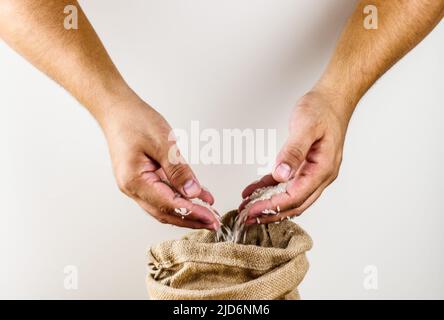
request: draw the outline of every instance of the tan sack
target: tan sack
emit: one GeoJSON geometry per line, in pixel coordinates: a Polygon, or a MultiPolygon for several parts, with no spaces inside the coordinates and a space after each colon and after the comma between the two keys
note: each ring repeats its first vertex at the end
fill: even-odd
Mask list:
{"type": "MultiPolygon", "coordinates": [[[[202,230],[191,232],[180,240],[165,242],[152,246],[148,254],[149,258],[147,282],[148,293],[151,299],[181,300],[228,299],[250,299],[254,300],[267,299],[300,299],[297,289],[308,269],[308,263],[305,252],[312,247],[312,241],[308,234],[292,221],[285,220],[278,224],[255,225],[249,228],[245,238],[244,244],[229,242],[215,242],[215,231],[202,230]]],[[[232,225],[236,211],[232,211],[223,217],[224,225],[232,225]]]]}

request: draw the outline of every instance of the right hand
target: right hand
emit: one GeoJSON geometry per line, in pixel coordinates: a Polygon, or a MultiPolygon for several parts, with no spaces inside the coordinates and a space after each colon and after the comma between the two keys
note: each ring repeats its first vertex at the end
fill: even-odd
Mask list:
{"type": "Polygon", "coordinates": [[[204,228],[212,230],[217,229],[219,225],[217,218],[205,207],[192,203],[189,199],[198,198],[210,204],[214,204],[214,199],[210,192],[204,190],[188,165],[182,161],[175,164],[169,158],[170,149],[176,147],[175,142],[168,139],[172,129],[162,116],[139,98],[132,98],[111,107],[109,109],[101,124],[107,139],[116,179],[120,190],[133,199],[147,212],[162,223],[166,223],[189,228],[204,228]],[[183,218],[173,210],[177,208],[184,208],[192,212],[183,218]]]}

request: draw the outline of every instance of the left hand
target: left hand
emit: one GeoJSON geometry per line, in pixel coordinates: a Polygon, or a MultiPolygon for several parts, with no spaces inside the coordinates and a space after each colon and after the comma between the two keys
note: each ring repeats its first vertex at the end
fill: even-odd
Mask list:
{"type": "MultiPolygon", "coordinates": [[[[271,223],[287,217],[298,216],[316,201],[326,187],[336,179],[342,159],[342,151],[349,117],[341,115],[335,108],[334,100],[327,95],[317,91],[312,91],[301,98],[294,109],[290,122],[290,132],[288,140],[277,156],[276,163],[272,174],[265,176],[260,180],[247,186],[242,193],[242,198],[247,198],[255,189],[278,184],[280,182],[288,182],[286,192],[274,196],[270,199],[256,202],[250,207],[246,224],[256,224],[258,217],[260,223],[271,223]],[[279,215],[269,215],[261,213],[267,209],[279,211],[279,215]]],[[[248,199],[241,204],[239,210],[243,209],[248,199]]]]}

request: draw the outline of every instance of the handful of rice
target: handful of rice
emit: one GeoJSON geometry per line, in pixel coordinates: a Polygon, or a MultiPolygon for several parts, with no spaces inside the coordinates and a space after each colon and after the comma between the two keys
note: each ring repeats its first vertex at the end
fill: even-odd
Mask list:
{"type": "MultiPolygon", "coordinates": [[[[278,185],[260,188],[256,189],[249,197],[249,201],[244,208],[236,217],[233,225],[229,226],[222,223],[221,217],[215,209],[208,204],[199,199],[193,199],[192,201],[209,209],[221,223],[219,228],[216,233],[216,242],[225,242],[244,243],[248,230],[245,226],[245,222],[247,219],[248,209],[255,203],[259,201],[271,199],[273,196],[286,191],[287,183],[280,183],[278,185]]],[[[279,214],[279,206],[276,211],[269,209],[262,212],[264,214],[279,214]]]]}

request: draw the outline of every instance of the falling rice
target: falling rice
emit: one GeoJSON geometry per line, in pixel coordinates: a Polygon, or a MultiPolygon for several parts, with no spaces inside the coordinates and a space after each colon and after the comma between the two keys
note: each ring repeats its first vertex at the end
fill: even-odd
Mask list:
{"type": "MultiPolygon", "coordinates": [[[[260,188],[254,191],[248,198],[250,200],[242,211],[238,214],[232,227],[221,224],[221,225],[216,234],[216,240],[219,242],[226,242],[243,243],[246,236],[247,230],[245,227],[245,223],[248,217],[248,209],[255,203],[259,201],[271,199],[275,195],[286,192],[287,183],[280,183],[278,185],[260,188]]],[[[197,199],[192,201],[194,202],[203,205],[213,213],[218,212],[208,204],[202,201],[197,199]]],[[[277,206],[277,211],[270,209],[265,210],[261,213],[275,215],[281,210],[277,206]]],[[[219,214],[215,214],[219,222],[221,222],[221,218],[219,214]]],[[[256,220],[259,225],[261,223],[258,216],[256,220]]]]}
{"type": "MultiPolygon", "coordinates": [[[[238,214],[232,227],[223,224],[220,214],[208,203],[197,198],[192,200],[193,203],[200,205],[208,209],[212,213],[219,223],[219,227],[216,233],[216,242],[226,242],[243,243],[248,230],[245,227],[245,223],[248,217],[248,211],[254,203],[265,200],[269,200],[275,195],[286,192],[287,183],[280,183],[274,186],[270,186],[256,189],[247,199],[249,200],[244,209],[238,214]]],[[[175,212],[181,215],[183,220],[191,212],[184,208],[176,208],[175,212]]],[[[277,206],[276,210],[271,209],[267,209],[262,212],[262,214],[269,215],[278,215],[281,207],[277,206]]],[[[256,219],[257,223],[260,224],[260,220],[257,216],[256,219]]],[[[279,220],[282,221],[283,217],[279,220]]],[[[287,219],[291,219],[288,216],[287,219]]]]}

